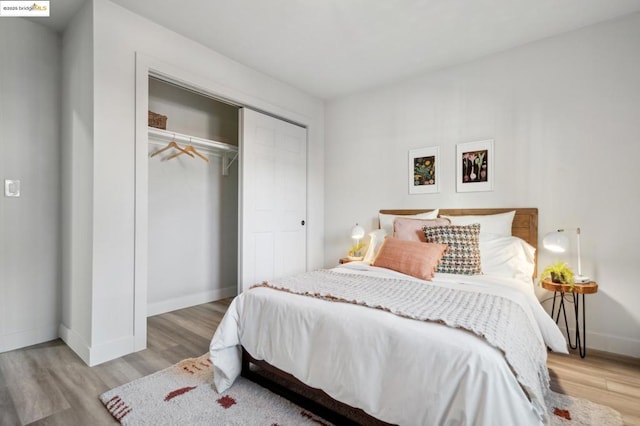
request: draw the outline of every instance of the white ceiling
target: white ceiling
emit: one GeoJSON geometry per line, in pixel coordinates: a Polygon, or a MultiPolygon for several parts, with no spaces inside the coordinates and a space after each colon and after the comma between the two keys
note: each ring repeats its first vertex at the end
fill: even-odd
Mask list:
{"type": "MultiPolygon", "coordinates": [[[[163,26],[192,39],[228,57],[323,99],[328,99],[410,77],[427,71],[473,60],[482,56],[607,20],[640,11],[640,0],[191,0],[178,2],[171,0],[111,0],[116,3],[163,26]]],[[[56,0],[51,2],[51,16],[64,5],[79,5],[84,0],[56,0]]]]}
{"type": "Polygon", "coordinates": [[[50,17],[25,18],[36,23],[42,24],[52,29],[57,32],[62,32],[75,13],[84,2],[86,0],[50,0],[50,17]]]}

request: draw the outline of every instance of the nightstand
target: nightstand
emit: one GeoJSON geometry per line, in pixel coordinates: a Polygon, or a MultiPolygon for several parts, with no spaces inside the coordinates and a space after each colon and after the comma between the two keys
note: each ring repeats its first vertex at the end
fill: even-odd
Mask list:
{"type": "Polygon", "coordinates": [[[586,313],[585,295],[597,293],[598,289],[597,283],[592,281],[587,283],[574,285],[555,283],[548,281],[542,281],[542,287],[549,291],[553,291],[554,295],[551,316],[557,324],[560,318],[560,312],[564,317],[565,327],[570,348],[579,350],[580,355],[583,359],[586,355],[586,332],[585,319],[586,313]],[[569,331],[565,303],[565,293],[571,293],[572,300],[574,305],[575,323],[575,332],[574,343],[571,342],[571,336],[569,331]],[[582,305],[582,327],[580,327],[579,318],[580,305],[582,305]],[[556,299],[559,293],[560,301],[556,313],[556,299]],[[580,302],[580,296],[582,296],[582,300],[580,302]]]}
{"type": "Polygon", "coordinates": [[[344,257],[339,259],[339,264],[344,264],[354,261],[352,260],[347,257],[344,257]]]}

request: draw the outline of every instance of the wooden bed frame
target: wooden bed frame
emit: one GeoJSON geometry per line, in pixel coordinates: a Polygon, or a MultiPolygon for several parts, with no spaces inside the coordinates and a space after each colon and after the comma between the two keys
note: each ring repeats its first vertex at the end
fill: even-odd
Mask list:
{"type": "MultiPolygon", "coordinates": [[[[464,209],[439,209],[439,215],[455,216],[464,215],[489,215],[510,212],[515,210],[515,214],[512,225],[512,235],[521,238],[535,248],[536,248],[534,277],[537,277],[537,259],[538,237],[538,208],[490,208],[464,209]]],[[[412,215],[431,211],[434,209],[384,209],[379,212],[383,214],[406,215],[412,215]]]]}
{"type": "MultiPolygon", "coordinates": [[[[242,376],[280,395],[307,410],[312,412],[330,422],[341,425],[356,425],[365,424],[375,426],[390,425],[371,416],[360,409],[355,408],[334,399],[321,390],[307,386],[290,374],[270,365],[264,361],[255,359],[242,347],[242,376]]],[[[440,209],[440,215],[488,215],[516,211],[512,226],[512,234],[526,241],[537,249],[538,237],[538,208],[484,208],[482,209],[440,209]]],[[[379,213],[401,215],[410,215],[427,212],[434,209],[382,209],[379,213]]],[[[534,273],[535,278],[537,270],[537,255],[534,273]]]]}

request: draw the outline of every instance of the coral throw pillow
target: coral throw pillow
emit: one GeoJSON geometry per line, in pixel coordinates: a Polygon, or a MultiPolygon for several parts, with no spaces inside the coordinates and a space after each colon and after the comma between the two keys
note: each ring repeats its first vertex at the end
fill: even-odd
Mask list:
{"type": "Polygon", "coordinates": [[[441,244],[433,244],[414,241],[403,240],[392,237],[387,237],[384,241],[372,265],[375,266],[393,270],[418,278],[426,280],[431,280],[438,264],[448,246],[441,244]]]}

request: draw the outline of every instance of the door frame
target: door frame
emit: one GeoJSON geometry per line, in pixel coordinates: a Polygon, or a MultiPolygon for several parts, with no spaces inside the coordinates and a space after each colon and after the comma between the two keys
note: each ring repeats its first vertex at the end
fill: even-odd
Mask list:
{"type": "MultiPolygon", "coordinates": [[[[134,317],[133,329],[134,345],[133,352],[147,348],[147,306],[148,272],[148,123],[148,77],[155,77],[201,94],[238,107],[246,107],[307,128],[307,194],[309,184],[309,134],[314,120],[306,116],[280,107],[248,94],[221,84],[176,66],[138,52],[136,52],[135,103],[135,175],[134,196],[135,200],[134,225],[134,317]]],[[[239,238],[242,231],[241,205],[239,207],[239,238]]],[[[306,263],[309,264],[309,238],[307,238],[306,263]]],[[[241,139],[238,147],[241,154],[243,148],[241,139]]],[[[309,211],[309,199],[307,195],[306,204],[309,211]]],[[[238,159],[240,171],[242,166],[239,155],[238,159]]],[[[237,269],[241,270],[240,258],[237,269]]],[[[239,191],[242,191],[241,182],[239,182],[239,191]]],[[[241,249],[241,240],[238,247],[241,249]]]]}

